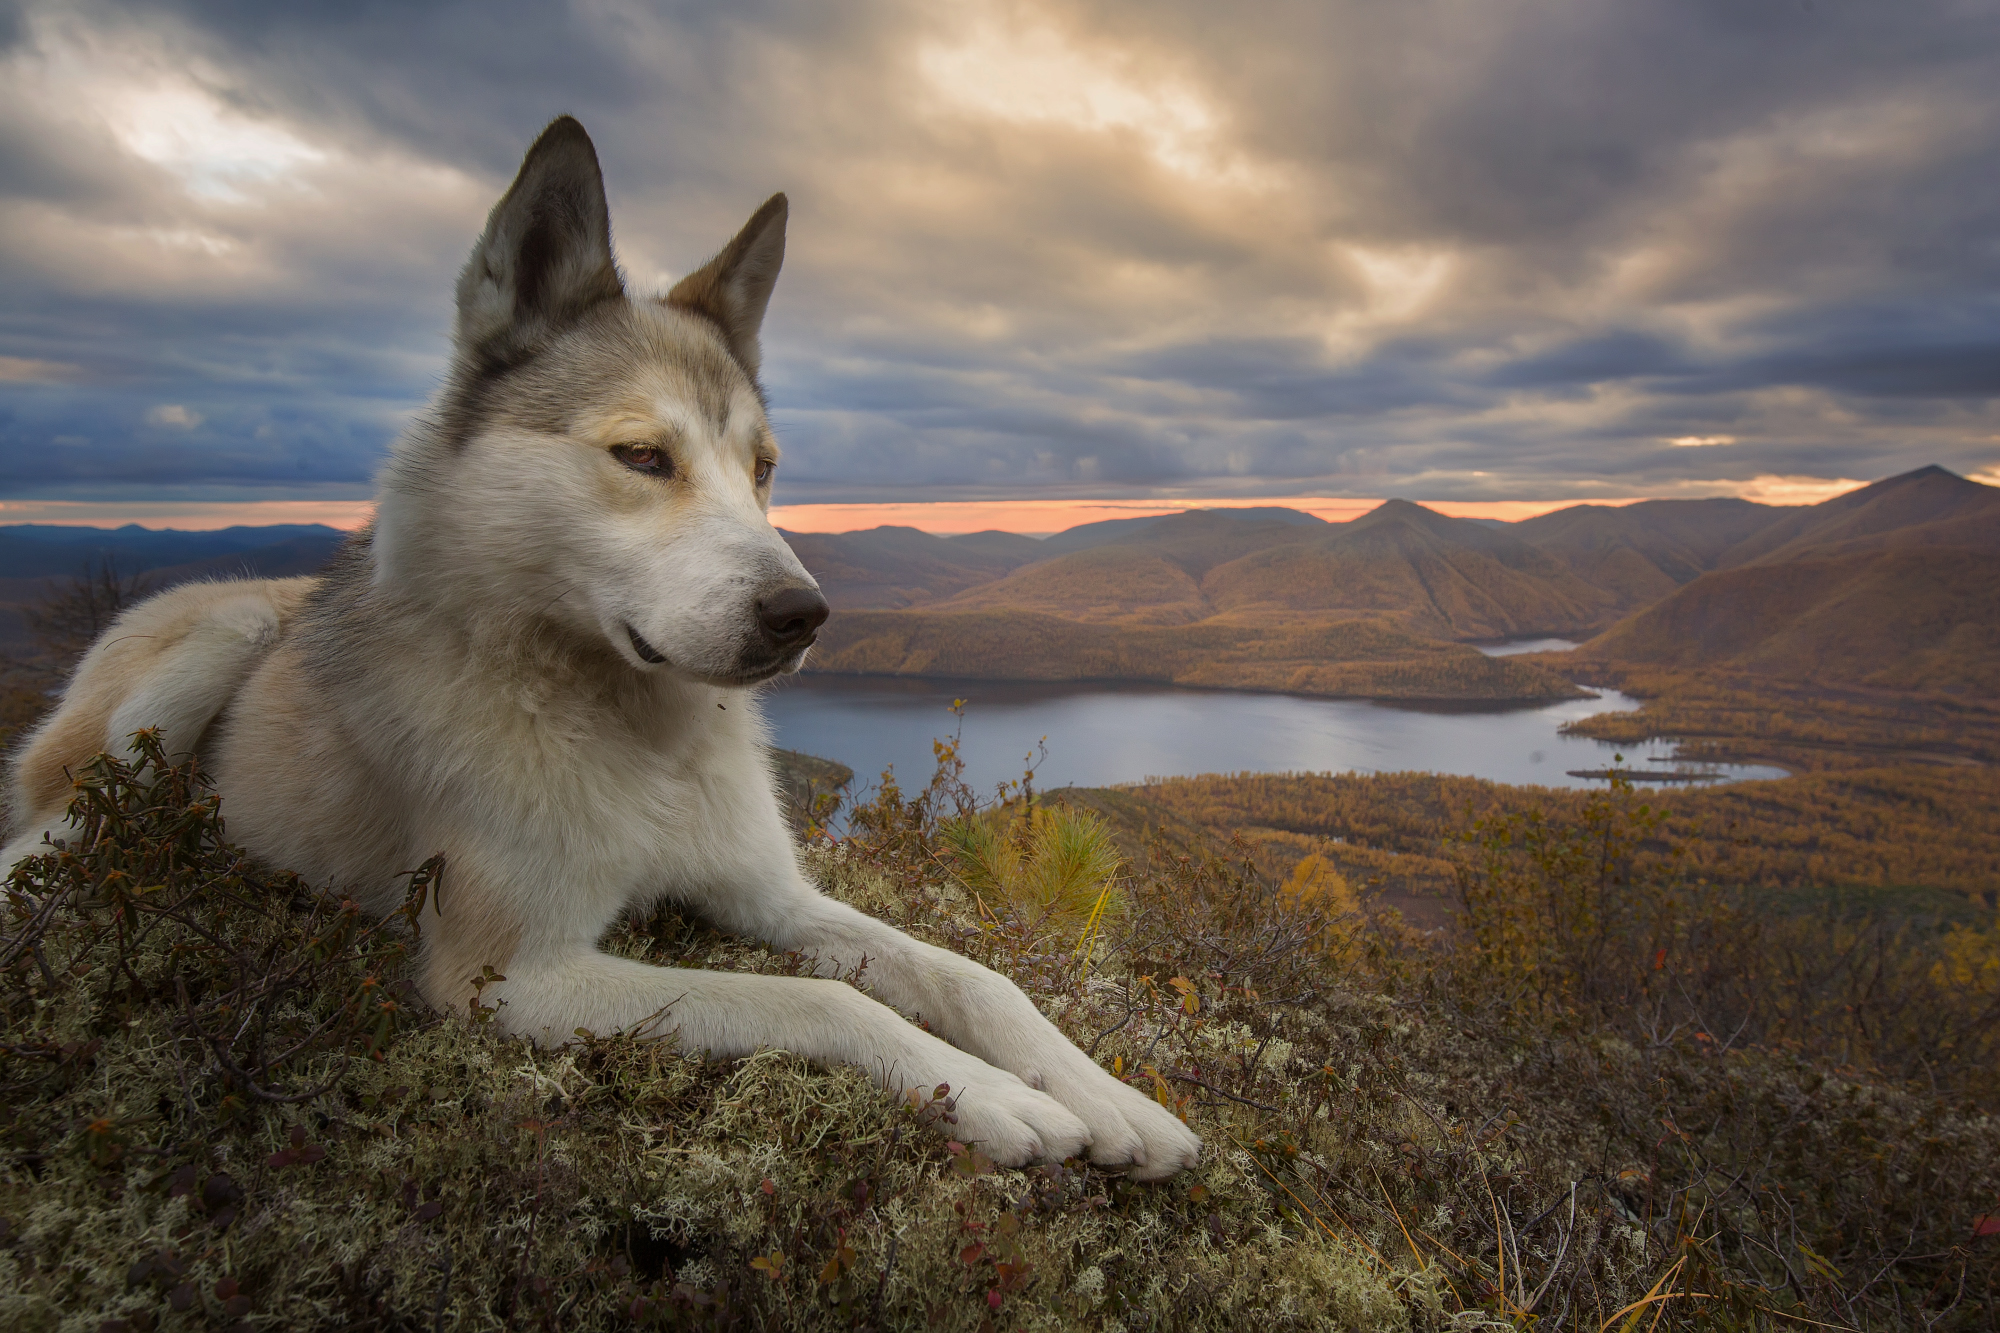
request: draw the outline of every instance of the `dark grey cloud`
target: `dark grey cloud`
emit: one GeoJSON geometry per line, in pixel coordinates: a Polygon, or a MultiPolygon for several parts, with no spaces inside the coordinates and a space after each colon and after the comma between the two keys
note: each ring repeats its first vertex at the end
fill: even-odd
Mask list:
{"type": "Polygon", "coordinates": [[[1866,477],[1934,461],[1971,473],[2000,465],[2000,35],[1991,4],[1646,0],[1300,0],[1221,15],[1209,4],[646,3],[33,3],[0,12],[0,497],[354,496],[442,369],[453,274],[528,139],[557,111],[582,116],[606,163],[619,253],[635,286],[660,286],[710,253],[772,189],[793,195],[793,235],[766,356],[792,502],[1038,494],[1403,494],[1438,499],[1722,491],[1770,477],[1866,477]]]}

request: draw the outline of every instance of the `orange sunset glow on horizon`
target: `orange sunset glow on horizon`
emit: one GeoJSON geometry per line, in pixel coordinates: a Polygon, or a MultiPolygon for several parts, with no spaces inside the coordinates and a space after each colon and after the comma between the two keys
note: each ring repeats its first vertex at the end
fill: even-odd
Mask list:
{"type": "MultiPolygon", "coordinates": [[[[1385,498],[1280,496],[1276,497],[1181,497],[1162,499],[1002,499],[963,501],[796,504],[775,504],[769,513],[775,526],[800,533],[843,533],[888,525],[909,527],[944,536],[991,530],[1043,536],[1087,523],[1216,508],[1287,507],[1333,522],[1351,521],[1382,504],[1385,498]]],[[[132,523],[145,528],[205,531],[235,526],[318,524],[344,530],[358,529],[373,519],[374,501],[352,500],[94,502],[41,500],[0,500],[0,523],[114,528],[132,523]]],[[[1540,500],[1416,501],[1449,517],[1518,521],[1581,504],[1621,507],[1657,496],[1540,500]]],[[[1762,478],[1763,484],[1738,489],[1740,497],[1778,506],[1816,503],[1862,484],[1854,481],[1802,485],[1785,478],[1762,478]]]]}

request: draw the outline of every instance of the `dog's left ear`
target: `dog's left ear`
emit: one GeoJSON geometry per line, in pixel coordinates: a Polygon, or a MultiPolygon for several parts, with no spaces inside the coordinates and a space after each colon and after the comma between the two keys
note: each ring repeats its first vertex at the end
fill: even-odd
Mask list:
{"type": "Polygon", "coordinates": [[[665,298],[668,304],[703,314],[719,324],[733,355],[754,380],[760,365],[759,331],[783,260],[788,206],[787,195],[778,192],[764,203],[735,237],[714,259],[676,284],[665,298]]]}
{"type": "Polygon", "coordinates": [[[494,208],[458,282],[457,343],[461,353],[502,366],[530,352],[601,302],[622,297],[624,290],[611,253],[608,207],[594,145],[580,123],[566,115],[550,123],[527,152],[514,183],[494,208]]]}

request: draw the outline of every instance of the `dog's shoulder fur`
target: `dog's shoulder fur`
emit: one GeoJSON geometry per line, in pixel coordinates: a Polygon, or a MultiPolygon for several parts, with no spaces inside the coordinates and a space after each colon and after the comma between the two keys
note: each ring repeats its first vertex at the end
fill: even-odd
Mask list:
{"type": "Polygon", "coordinates": [[[69,771],[143,726],[160,726],[169,753],[198,752],[222,794],[232,837],[264,860],[353,893],[377,912],[396,905],[400,876],[436,852],[445,855],[444,899],[424,930],[419,985],[435,1006],[460,1010],[487,967],[502,1029],[555,1043],[580,1030],[674,1034],[686,1046],[733,1057],[765,1045],[865,1067],[895,1090],[950,1084],[958,1096],[958,1134],[1011,1163],[1078,1153],[1152,1177],[1192,1164],[1200,1145],[1173,1115],[1093,1065],[1006,979],[822,896],[807,881],[775,796],[756,686],[800,665],[828,608],[766,515],[778,453],[758,383],[759,332],[783,256],[788,203],[774,195],[721,252],[659,299],[631,299],[617,276],[597,155],[581,125],[564,117],[542,134],[494,211],[460,278],[454,361],[437,405],[400,440],[380,479],[376,517],[317,578],[187,585],[131,608],[86,655],[55,714],[34,733],[14,763],[12,866],[62,830],[69,771]],[[842,982],[655,968],[603,953],[597,942],[621,915],[669,897],[723,926],[811,956],[822,978],[866,963],[876,994],[958,1043],[947,1045],[842,982]]]}

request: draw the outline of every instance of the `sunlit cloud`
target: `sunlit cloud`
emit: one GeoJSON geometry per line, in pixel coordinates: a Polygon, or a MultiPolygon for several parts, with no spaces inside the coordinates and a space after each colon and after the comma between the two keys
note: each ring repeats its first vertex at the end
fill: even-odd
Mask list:
{"type": "Polygon", "coordinates": [[[18,48],[7,63],[9,78],[49,109],[63,108],[67,118],[101,125],[115,144],[134,158],[166,171],[195,198],[234,203],[245,201],[257,186],[295,176],[301,169],[327,160],[328,152],[273,118],[254,116],[229,103],[173,53],[145,43],[112,38],[84,24],[43,12],[30,19],[35,40],[18,48]]]}
{"type": "Polygon", "coordinates": [[[1863,487],[1868,481],[1842,478],[1830,479],[1807,476],[1772,476],[1766,475],[1735,483],[1715,482],[1713,493],[1726,494],[1761,503],[1780,505],[1803,505],[1818,504],[1863,487]]]}
{"type": "Polygon", "coordinates": [[[1048,26],[1023,26],[983,17],[952,38],[928,41],[917,50],[917,66],[937,98],[960,111],[1015,125],[1055,127],[1080,133],[1128,136],[1158,165],[1201,184],[1254,184],[1270,180],[1228,144],[1223,135],[1222,116],[1210,97],[1179,72],[1149,67],[1147,57],[1129,45],[1087,42],[1048,26]]]}
{"type": "Polygon", "coordinates": [[[1668,439],[1667,444],[1684,448],[1725,446],[1737,443],[1736,437],[1727,435],[1687,435],[1668,439]]]}
{"type": "Polygon", "coordinates": [[[148,410],[145,418],[148,424],[187,430],[200,425],[204,419],[202,415],[181,404],[160,404],[148,410]]]}
{"type": "Polygon", "coordinates": [[[300,167],[326,160],[326,151],[311,146],[281,127],[233,114],[204,92],[193,87],[168,85],[108,97],[104,107],[115,136],[133,155],[169,170],[195,195],[228,200],[243,199],[245,185],[290,176],[300,167]]]}
{"type": "Polygon", "coordinates": [[[70,382],[83,377],[82,367],[72,363],[25,357],[0,356],[0,382],[54,384],[70,382]]]}

